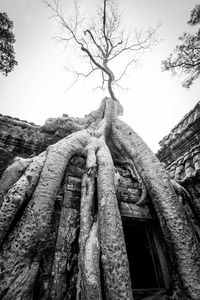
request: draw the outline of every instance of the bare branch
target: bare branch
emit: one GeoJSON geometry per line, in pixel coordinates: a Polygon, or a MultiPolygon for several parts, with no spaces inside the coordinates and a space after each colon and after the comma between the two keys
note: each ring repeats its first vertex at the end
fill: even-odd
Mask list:
{"type": "Polygon", "coordinates": [[[76,83],[80,76],[85,77],[89,77],[96,70],[100,70],[102,73],[102,83],[101,87],[104,88],[105,84],[111,97],[114,101],[118,101],[113,89],[113,86],[123,78],[131,64],[136,63],[135,54],[139,51],[143,51],[150,48],[155,42],[155,35],[158,28],[147,30],[145,35],[135,30],[126,34],[124,29],[121,26],[121,16],[118,12],[115,0],[102,0],[102,5],[98,8],[96,17],[92,22],[83,29],[84,20],[80,18],[79,8],[75,0],[74,1],[74,8],[75,14],[73,19],[65,19],[60,2],[60,0],[42,0],[52,10],[52,17],[66,30],[66,36],[61,38],[60,41],[64,41],[66,45],[70,42],[74,42],[77,47],[82,51],[89,60],[91,69],[88,73],[84,73],[73,71],[76,76],[75,80],[71,86],[72,86],[76,83]],[[125,65],[121,74],[116,81],[115,75],[109,65],[109,63],[125,53],[130,57],[129,62],[125,65]]]}
{"type": "Polygon", "coordinates": [[[71,83],[69,87],[67,87],[67,92],[69,90],[75,85],[79,78],[79,74],[76,74],[76,78],[75,79],[72,83],[72,85],[71,83]]]}
{"type": "Polygon", "coordinates": [[[97,68],[92,68],[92,70],[91,70],[87,73],[77,72],[76,70],[72,70],[68,67],[65,67],[65,69],[69,72],[73,73],[76,77],[74,81],[70,85],[67,89],[68,90],[72,88],[76,83],[81,76],[86,78],[90,76],[94,71],[99,70],[99,68],[95,67],[97,68]]]}
{"type": "Polygon", "coordinates": [[[87,32],[90,36],[94,44],[95,46],[96,44],[96,46],[100,51],[102,54],[104,58],[105,56],[105,54],[103,50],[100,45],[99,46],[95,39],[92,33],[88,28],[84,33],[87,34],[87,32]]]}
{"type": "Polygon", "coordinates": [[[103,33],[106,44],[106,55],[108,55],[109,46],[108,42],[108,38],[106,32],[106,8],[107,0],[104,0],[103,7],[103,33]]]}
{"type": "Polygon", "coordinates": [[[66,42],[67,41],[73,40],[80,46],[84,45],[78,40],[76,33],[77,33],[77,29],[79,24],[79,19],[78,21],[79,15],[79,10],[76,1],[74,0],[75,17],[73,26],[72,24],[70,25],[65,19],[63,15],[60,3],[60,0],[52,0],[53,4],[51,4],[51,1],[47,0],[43,0],[44,3],[50,8],[53,13],[51,16],[53,18],[57,21],[57,23],[64,27],[69,35],[71,36],[65,37],[66,42]]]}
{"type": "Polygon", "coordinates": [[[117,82],[121,80],[126,73],[128,68],[133,64],[134,61],[136,65],[136,61],[137,62],[135,58],[134,58],[130,60],[125,67],[122,73],[119,77],[119,78],[114,81],[117,82]]]}

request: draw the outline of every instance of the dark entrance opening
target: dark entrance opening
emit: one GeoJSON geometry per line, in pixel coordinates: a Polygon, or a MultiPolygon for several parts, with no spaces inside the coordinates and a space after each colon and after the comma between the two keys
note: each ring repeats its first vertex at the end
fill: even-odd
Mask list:
{"type": "Polygon", "coordinates": [[[150,224],[143,222],[136,222],[124,221],[123,224],[124,233],[127,252],[129,263],[132,286],[133,289],[157,289],[163,287],[163,285],[160,279],[160,274],[158,256],[157,256],[151,228],[150,224]]]}

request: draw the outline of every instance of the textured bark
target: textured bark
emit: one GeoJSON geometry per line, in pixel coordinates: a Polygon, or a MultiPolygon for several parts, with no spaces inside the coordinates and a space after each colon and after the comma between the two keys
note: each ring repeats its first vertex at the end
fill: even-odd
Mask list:
{"type": "Polygon", "coordinates": [[[95,153],[98,142],[95,138],[87,148],[87,158],[86,162],[87,174],[83,175],[82,183],[81,196],[80,218],[79,253],[79,270],[77,286],[77,295],[76,299],[101,299],[100,269],[99,266],[99,257],[100,249],[99,244],[98,227],[98,223],[95,216],[95,192],[96,162],[96,157],[95,153]]]}
{"type": "MultiPolygon", "coordinates": [[[[48,148],[46,161],[44,166],[36,189],[31,200],[28,204],[22,217],[15,227],[13,231],[4,243],[1,258],[1,270],[3,277],[0,287],[0,293],[8,293],[12,290],[16,280],[23,282],[26,275],[27,274],[23,271],[31,268],[32,261],[37,253],[39,256],[43,249],[43,245],[47,237],[56,195],[65,171],[67,163],[73,154],[83,151],[84,146],[87,145],[89,135],[84,131],[70,136],[62,140],[55,145],[48,148]],[[16,279],[16,272],[18,276],[16,279]]],[[[13,293],[13,299],[16,297],[13,293]]]]}
{"type": "Polygon", "coordinates": [[[95,220],[92,224],[89,234],[85,242],[83,251],[80,250],[80,260],[79,264],[80,272],[78,281],[79,287],[77,290],[77,299],[102,299],[101,292],[100,275],[99,260],[100,252],[99,237],[98,228],[99,228],[98,224],[98,220],[95,220]]]}
{"type": "MultiPolygon", "coordinates": [[[[24,266],[23,271],[19,270],[18,270],[12,274],[15,279],[10,286],[4,297],[2,299],[6,300],[10,300],[14,299],[19,300],[32,300],[32,291],[36,276],[38,272],[39,266],[39,260],[37,256],[30,265],[25,267],[25,265],[21,264],[21,268],[22,267],[24,266]]],[[[3,292],[1,296],[5,295],[4,294],[3,292]]]]}
{"type": "MultiPolygon", "coordinates": [[[[26,169],[29,164],[32,160],[32,159],[15,158],[14,162],[9,166],[7,168],[3,174],[0,180],[0,193],[3,195],[7,192],[14,183],[17,182],[17,181],[26,169]]],[[[0,207],[1,205],[3,198],[0,198],[0,207]]]]}
{"type": "Polygon", "coordinates": [[[153,153],[143,141],[128,125],[117,119],[113,124],[112,129],[112,137],[118,149],[134,161],[141,176],[146,185],[149,194],[156,210],[158,216],[165,236],[169,246],[175,255],[178,272],[181,278],[184,287],[187,291],[188,295],[193,299],[200,299],[200,248],[193,231],[189,225],[183,208],[171,184],[169,176],[153,153]]]}
{"type": "MultiPolygon", "coordinates": [[[[56,243],[52,270],[50,270],[52,277],[48,295],[52,300],[71,299],[75,297],[82,300],[93,299],[133,299],[129,269],[121,218],[116,197],[115,178],[115,170],[112,157],[116,157],[123,161],[129,162],[129,170],[133,180],[136,173],[137,180],[141,185],[141,197],[138,204],[144,204],[147,198],[151,198],[160,222],[176,268],[189,298],[195,300],[200,299],[200,249],[189,221],[171,183],[168,175],[155,156],[137,134],[127,125],[118,119],[119,103],[105,97],[99,109],[93,112],[84,118],[72,118],[66,117],[50,120],[46,124],[44,128],[50,132],[55,132],[60,128],[71,134],[48,148],[46,152],[39,156],[29,160],[23,160],[17,161],[6,170],[0,182],[1,192],[4,198],[0,213],[0,234],[3,241],[0,263],[1,270],[0,285],[0,298],[4,300],[19,299],[32,299],[33,288],[47,240],[48,235],[52,233],[50,229],[55,200],[58,195],[63,199],[56,243]],[[62,184],[66,179],[68,162],[73,155],[80,155],[86,157],[86,169],[79,171],[81,177],[83,172],[80,216],[79,255],[72,253],[75,246],[78,252],[77,236],[79,225],[79,203],[72,203],[66,199],[68,194],[62,184]],[[61,197],[64,189],[64,198],[61,197]]],[[[144,210],[135,204],[129,203],[124,206],[127,211],[137,211],[144,210]]],[[[138,193],[132,202],[137,202],[139,198],[138,193]]],[[[149,212],[146,206],[146,217],[148,218],[149,212]]]]}
{"type": "MultiPolygon", "coordinates": [[[[4,197],[0,211],[0,246],[4,238],[8,231],[11,224],[17,213],[23,204],[28,201],[35,189],[46,158],[45,154],[43,154],[38,157],[35,157],[26,170],[26,171],[16,183],[12,187],[4,197]]],[[[17,178],[16,173],[19,174],[19,168],[11,178],[12,182],[17,178]]],[[[26,166],[27,161],[26,160],[24,165],[23,163],[23,167],[26,166]]],[[[8,182],[11,183],[11,181],[8,182]]]]}
{"type": "Polygon", "coordinates": [[[131,282],[130,278],[128,261],[127,257],[121,218],[118,206],[115,190],[115,171],[110,152],[104,141],[101,141],[100,147],[97,153],[98,169],[98,189],[99,207],[100,229],[101,251],[101,261],[103,270],[104,282],[104,286],[107,299],[133,299],[131,287],[131,282]]]}
{"type": "Polygon", "coordinates": [[[192,207],[194,212],[195,212],[197,218],[200,224],[200,184],[198,183],[194,184],[196,185],[192,185],[190,184],[187,186],[188,190],[190,193],[192,197],[191,204],[192,207]]]}
{"type": "MultiPolygon", "coordinates": [[[[70,208],[62,207],[59,226],[58,231],[57,241],[55,249],[54,261],[52,270],[52,274],[53,280],[51,288],[51,299],[56,300],[63,299],[65,296],[67,288],[71,288],[67,284],[71,278],[69,273],[71,268],[71,261],[74,254],[77,255],[73,251],[73,245],[76,241],[77,231],[79,227],[79,211],[75,210],[76,209],[70,208]]],[[[67,299],[71,299],[70,296],[70,291],[67,299]]]]}
{"type": "Polygon", "coordinates": [[[133,162],[132,163],[132,169],[130,165],[127,166],[127,168],[130,172],[133,178],[134,178],[134,173],[135,174],[136,174],[138,181],[141,186],[142,191],[141,194],[140,198],[137,203],[137,204],[141,206],[146,204],[147,202],[148,196],[147,198],[147,193],[145,185],[138,173],[138,172],[133,162]],[[134,171],[134,172],[133,174],[133,169],[134,171]]]}
{"type": "MultiPolygon", "coordinates": [[[[53,280],[52,269],[54,262],[56,247],[58,232],[59,223],[61,215],[61,211],[63,199],[62,194],[58,193],[55,202],[50,225],[48,237],[44,245],[44,250],[41,256],[39,269],[36,278],[32,292],[33,296],[32,300],[45,300],[50,299],[50,293],[52,289],[52,284],[53,280]]],[[[71,230],[73,231],[73,225],[71,230]]]]}

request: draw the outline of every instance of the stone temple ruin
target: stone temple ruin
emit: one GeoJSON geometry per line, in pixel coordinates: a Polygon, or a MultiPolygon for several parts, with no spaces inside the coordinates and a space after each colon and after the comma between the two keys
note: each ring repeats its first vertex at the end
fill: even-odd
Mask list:
{"type": "MultiPolygon", "coordinates": [[[[143,183],[136,169],[130,167],[130,165],[118,157],[114,157],[116,193],[121,216],[127,252],[134,299],[200,299],[196,296],[189,296],[180,281],[179,268],[174,263],[172,250],[168,247],[155,210],[149,198],[149,194],[144,192],[143,183]],[[138,205],[138,201],[140,201],[143,196],[143,205],[138,205]]],[[[43,246],[44,250],[37,273],[35,277],[31,295],[29,299],[76,299],[78,270],[78,242],[80,227],[79,213],[80,209],[81,187],[81,179],[85,171],[85,158],[80,155],[76,155],[71,158],[66,172],[55,201],[48,238],[43,246]]],[[[197,241],[200,243],[200,119],[200,101],[172,130],[160,143],[161,148],[156,155],[168,171],[172,180],[176,180],[183,189],[179,196],[179,200],[187,217],[189,225],[194,232],[197,241]]],[[[48,125],[40,126],[7,116],[0,115],[0,178],[5,170],[11,166],[13,161],[17,161],[16,157],[31,158],[46,150],[48,146],[54,144],[71,133],[70,128],[66,129],[61,126],[48,125]]],[[[18,216],[12,222],[10,229],[10,233],[25,209],[22,203],[18,216]]],[[[12,299],[3,292],[0,297],[2,299],[12,299]]],[[[4,186],[1,185],[2,195],[4,186]]]]}

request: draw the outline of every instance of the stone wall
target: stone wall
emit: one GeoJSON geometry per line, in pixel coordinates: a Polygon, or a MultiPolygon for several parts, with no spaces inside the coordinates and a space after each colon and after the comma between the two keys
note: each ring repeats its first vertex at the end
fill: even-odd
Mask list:
{"type": "Polygon", "coordinates": [[[200,171],[200,105],[199,101],[192,110],[187,114],[183,118],[160,143],[161,147],[157,154],[157,156],[164,164],[169,173],[170,177],[178,182],[188,191],[190,195],[190,199],[188,203],[183,203],[186,211],[190,219],[196,233],[198,239],[200,242],[200,171]]]}
{"type": "Polygon", "coordinates": [[[42,129],[44,128],[33,123],[29,123],[26,121],[22,121],[18,119],[7,116],[0,115],[0,177],[5,169],[12,161],[15,156],[25,157],[29,157],[37,155],[45,150],[49,145],[54,143],[59,140],[59,137],[42,129]]]}
{"type": "MultiPolygon", "coordinates": [[[[59,192],[56,198],[54,210],[49,231],[49,240],[44,244],[45,250],[42,259],[33,294],[33,299],[48,299],[49,297],[53,299],[74,299],[76,292],[76,284],[78,268],[77,264],[78,260],[79,211],[80,209],[81,187],[81,180],[85,170],[85,157],[73,156],[68,165],[66,175],[59,192]]],[[[32,157],[46,150],[49,145],[53,144],[63,137],[69,134],[62,126],[52,126],[52,122],[47,126],[40,126],[7,116],[0,115],[0,177],[8,165],[12,163],[15,156],[26,157],[32,157]]],[[[122,162],[115,162],[116,174],[116,187],[117,197],[122,217],[127,218],[132,218],[148,222],[154,220],[153,214],[147,205],[140,207],[136,203],[140,198],[142,191],[141,183],[136,174],[129,171],[122,162]]]]}
{"type": "MultiPolygon", "coordinates": [[[[54,131],[52,124],[55,119],[50,119],[45,126],[39,126],[31,123],[7,116],[0,115],[0,177],[7,166],[12,163],[15,156],[26,157],[32,157],[46,150],[48,146],[55,143],[62,138],[71,133],[56,125],[54,131]]],[[[135,175],[134,179],[128,170],[117,162],[116,167],[116,172],[118,173],[117,188],[117,192],[120,202],[127,203],[121,205],[122,209],[128,213],[130,213],[129,207],[131,203],[134,204],[139,200],[141,194],[142,188],[135,175]]],[[[68,199],[71,199],[72,208],[77,209],[77,200],[79,204],[80,192],[81,178],[84,172],[84,159],[80,157],[76,157],[71,160],[71,162],[68,168],[68,189],[67,193],[68,199]]],[[[135,213],[140,218],[141,213],[139,208],[135,205],[135,213]]],[[[148,212],[144,210],[143,214],[148,218],[149,217],[148,212]]]]}
{"type": "Polygon", "coordinates": [[[159,143],[161,147],[157,154],[158,158],[162,161],[167,165],[168,165],[175,161],[182,156],[191,149],[199,144],[200,136],[200,130],[199,132],[200,124],[200,100],[191,111],[183,117],[183,119],[173,128],[169,134],[162,139],[159,143]]]}
{"type": "MultiPolygon", "coordinates": [[[[76,284],[78,268],[77,264],[78,260],[79,211],[80,207],[81,187],[81,178],[85,171],[85,157],[75,156],[69,162],[66,173],[58,194],[56,198],[54,210],[49,231],[49,240],[44,244],[45,250],[42,259],[33,294],[33,299],[74,299],[76,292],[76,284]]],[[[32,157],[46,150],[48,146],[55,143],[62,138],[71,133],[62,126],[54,126],[54,120],[44,126],[40,126],[7,116],[0,115],[0,177],[7,166],[12,163],[15,156],[28,157],[32,157]]],[[[165,244],[155,212],[151,204],[140,206],[136,204],[140,198],[142,193],[141,181],[134,172],[130,172],[125,163],[115,160],[114,161],[116,172],[116,193],[122,218],[134,220],[148,224],[154,224],[155,229],[153,235],[156,248],[153,250],[158,252],[159,262],[164,271],[162,275],[165,282],[158,291],[159,294],[162,290],[163,299],[165,299],[165,289],[173,289],[170,280],[170,276],[167,272],[168,268],[165,258],[168,254],[165,244]]],[[[191,170],[194,169],[195,176],[199,175],[200,163],[200,155],[195,144],[190,152],[185,154],[183,161],[184,163],[180,174],[180,164],[176,163],[175,156],[179,160],[180,149],[174,152],[174,157],[170,157],[170,153],[176,149],[176,143],[173,141],[170,151],[168,146],[162,148],[158,155],[165,163],[172,177],[177,179],[177,174],[182,175],[179,179],[183,178],[182,183],[190,182],[188,189],[193,197],[198,201],[200,193],[200,184],[193,186],[191,179],[191,170]]],[[[192,209],[193,201],[191,206],[187,204],[185,207],[186,212],[190,218],[196,234],[200,236],[198,224],[194,215],[197,211],[192,209]]],[[[187,149],[188,141],[193,140],[191,134],[184,132],[184,137],[188,135],[188,140],[182,139],[184,145],[181,149],[187,149]]],[[[199,120],[195,119],[196,125],[189,124],[190,130],[195,128],[195,134],[198,136],[197,124],[199,120]]],[[[141,290],[139,295],[137,299],[142,299],[142,293],[145,292],[141,290]]],[[[148,290],[149,296],[155,292],[148,290]]],[[[169,268],[171,268],[170,263],[170,258],[168,257],[169,268]]]]}

